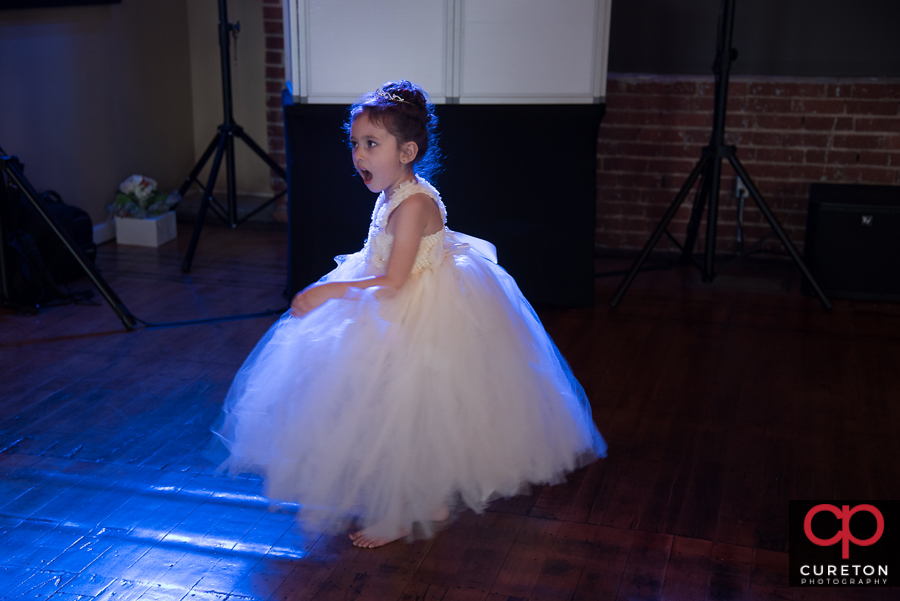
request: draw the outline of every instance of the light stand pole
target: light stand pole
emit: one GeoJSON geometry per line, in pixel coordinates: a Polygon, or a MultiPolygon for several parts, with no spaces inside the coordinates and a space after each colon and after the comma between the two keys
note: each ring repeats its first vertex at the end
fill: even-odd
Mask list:
{"type": "Polygon", "coordinates": [[[810,272],[736,155],[736,146],[724,144],[728,86],[731,62],[736,58],[736,51],[732,47],[732,38],[735,0],[722,0],[719,22],[716,57],[713,69],[716,78],[713,129],[709,145],[703,148],[702,155],[618,288],[609,303],[614,307],[618,305],[634,278],[664,232],[680,247],[666,229],[701,174],[702,180],[688,226],[685,244],[681,249],[685,259],[690,261],[703,212],[708,198],[706,241],[705,255],[701,270],[703,282],[710,282],[715,278],[714,268],[720,183],[722,160],[727,160],[744,183],[750,195],[791,257],[811,286],[825,309],[830,309],[832,305],[810,272]]]}
{"type": "Polygon", "coordinates": [[[239,219],[237,215],[237,207],[234,156],[234,138],[238,137],[261,159],[282,178],[287,179],[286,173],[266,152],[262,150],[234,119],[233,110],[230,62],[230,35],[240,31],[240,23],[232,24],[227,19],[227,0],[218,0],[219,12],[219,39],[222,79],[224,122],[218,126],[216,134],[179,190],[182,199],[193,183],[198,183],[197,177],[215,151],[213,162],[203,193],[200,206],[187,253],[181,267],[183,272],[189,272],[203,226],[207,211],[210,207],[227,224],[233,229],[242,224],[285,194],[286,190],[277,194],[245,216],[239,219]],[[227,208],[221,206],[212,194],[222,162],[223,154],[225,158],[227,191],[227,208]]]}

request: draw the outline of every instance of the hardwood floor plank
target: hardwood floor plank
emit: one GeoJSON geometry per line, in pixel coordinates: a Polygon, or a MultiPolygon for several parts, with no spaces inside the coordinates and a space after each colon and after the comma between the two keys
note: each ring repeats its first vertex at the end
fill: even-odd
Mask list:
{"type": "MultiPolygon", "coordinates": [[[[469,550],[474,541],[479,539],[487,523],[493,519],[497,519],[499,524],[504,525],[514,524],[519,520],[514,517],[504,519],[494,518],[491,511],[480,515],[468,511],[462,513],[457,520],[446,530],[441,532],[420,565],[411,584],[423,584],[449,590],[469,555],[469,550]]],[[[502,534],[502,531],[490,534],[489,539],[502,534]]]]}
{"type": "Polygon", "coordinates": [[[574,596],[574,601],[603,601],[614,600],[618,598],[632,546],[635,532],[630,530],[598,526],[592,531],[590,554],[585,563],[574,596]]]}
{"type": "MultiPolygon", "coordinates": [[[[793,500],[810,499],[833,499],[834,460],[832,455],[837,452],[829,436],[817,436],[805,435],[798,439],[795,449],[796,453],[796,461],[789,498],[793,500]]],[[[896,451],[889,442],[883,450],[886,459],[896,455],[896,451]]],[[[873,458],[877,465],[879,459],[873,458]]]]}
{"type": "Polygon", "coordinates": [[[760,498],[759,510],[756,522],[754,548],[783,553],[787,551],[788,541],[786,525],[788,521],[788,499],[791,488],[791,477],[795,470],[794,451],[796,442],[770,439],[762,455],[764,477],[760,498]]]}
{"type": "Polygon", "coordinates": [[[534,518],[526,518],[490,591],[492,593],[525,598],[529,598],[532,590],[539,577],[545,561],[561,527],[561,522],[534,518]]]}
{"type": "Polygon", "coordinates": [[[487,514],[484,525],[476,538],[472,539],[463,556],[462,561],[455,577],[450,581],[445,597],[448,601],[459,598],[477,597],[479,594],[483,598],[491,591],[520,533],[525,526],[526,517],[516,515],[492,512],[487,514]]]}
{"type": "MultiPolygon", "coordinates": [[[[73,555],[79,555],[78,551],[70,552],[71,547],[81,545],[84,538],[84,532],[74,531],[70,529],[50,526],[47,530],[36,533],[32,544],[23,544],[12,548],[10,553],[4,558],[4,563],[13,566],[20,566],[24,568],[42,570],[49,564],[55,562],[66,554],[70,561],[73,555]]],[[[81,570],[67,570],[62,567],[58,567],[54,570],[76,573],[81,570]]],[[[23,532],[32,533],[31,529],[23,532]]],[[[57,566],[63,566],[66,564],[57,564],[57,566]]]]}
{"type": "Polygon", "coordinates": [[[26,351],[12,350],[4,351],[5,364],[8,368],[7,372],[0,377],[4,383],[3,404],[0,410],[0,430],[4,430],[7,419],[17,417],[21,411],[26,410],[35,397],[40,398],[39,392],[52,393],[97,369],[97,361],[95,357],[70,353],[53,349],[35,349],[26,351]]]}
{"type": "Polygon", "coordinates": [[[674,538],[670,535],[636,531],[632,543],[619,592],[619,598],[624,599],[645,600],[660,599],[666,571],[674,538]]]}
{"type": "Polygon", "coordinates": [[[564,522],[559,530],[556,541],[546,559],[530,596],[531,601],[558,601],[570,599],[581,579],[585,564],[590,555],[598,526],[588,525],[570,522],[564,522]]]}
{"type": "Polygon", "coordinates": [[[487,508],[487,511],[523,516],[528,516],[533,509],[543,491],[544,486],[530,486],[527,491],[513,497],[496,499],[490,502],[487,508]]]}
{"type": "MultiPolygon", "coordinates": [[[[292,530],[293,521],[289,516],[265,513],[261,516],[257,513],[258,521],[231,550],[218,553],[219,561],[208,570],[192,590],[224,592],[237,598],[269,599],[278,591],[318,540],[318,536],[295,536],[292,530]],[[249,543],[251,537],[254,543],[249,543]]],[[[238,533],[234,533],[229,539],[235,540],[238,533]]]]}
{"type": "Polygon", "coordinates": [[[718,513],[716,534],[714,540],[719,543],[751,548],[754,544],[760,499],[764,476],[762,455],[765,444],[763,436],[744,432],[732,434],[726,459],[728,467],[725,477],[725,484],[718,513]]]}
{"type": "Polygon", "coordinates": [[[80,598],[74,594],[60,592],[77,578],[77,575],[63,572],[55,572],[36,570],[23,575],[22,579],[10,587],[8,596],[14,599],[35,599],[51,597],[76,601],[80,598]]]}
{"type": "MultiPolygon", "coordinates": [[[[589,521],[595,504],[600,497],[608,464],[605,458],[592,463],[580,471],[584,472],[580,480],[580,484],[563,518],[566,522],[574,522],[585,523],[589,521]]],[[[602,515],[598,515],[598,521],[602,519],[602,515]]],[[[598,513],[602,512],[602,508],[598,508],[598,513]]]]}
{"type": "Polygon", "coordinates": [[[749,598],[751,575],[753,568],[753,548],[721,543],[715,543],[712,549],[710,570],[706,595],[707,601],[742,601],[749,598]]]}
{"type": "MultiPolygon", "coordinates": [[[[162,586],[171,589],[190,591],[198,585],[206,574],[223,561],[218,555],[199,550],[188,544],[184,545],[185,551],[180,557],[170,562],[168,569],[161,574],[155,581],[162,586]]],[[[243,557],[233,561],[241,567],[235,574],[242,575],[250,572],[259,560],[259,557],[243,557]]],[[[164,540],[158,546],[174,550],[178,546],[164,540]]],[[[221,593],[224,591],[204,591],[197,592],[210,592],[221,593]]]]}
{"type": "Polygon", "coordinates": [[[347,536],[342,534],[338,537],[343,540],[345,547],[340,551],[340,555],[329,577],[325,579],[313,598],[317,601],[324,601],[340,599],[358,599],[362,592],[369,584],[373,575],[384,562],[390,550],[389,548],[382,547],[375,549],[360,549],[347,544],[347,536]]]}
{"type": "Polygon", "coordinates": [[[682,417],[694,422],[704,420],[710,412],[711,392],[713,381],[707,374],[716,373],[728,332],[716,323],[703,323],[684,327],[678,333],[678,337],[669,350],[661,367],[658,383],[654,393],[657,397],[655,405],[671,411],[682,417]]]}
{"type": "Polygon", "coordinates": [[[568,475],[565,483],[558,484],[553,486],[544,486],[529,513],[529,517],[561,520],[565,518],[575,500],[585,475],[586,470],[582,469],[568,475]]]}
{"type": "Polygon", "coordinates": [[[273,601],[287,601],[312,599],[322,587],[325,582],[333,573],[337,564],[348,550],[346,537],[324,534],[317,538],[307,554],[301,560],[296,562],[294,569],[288,573],[281,584],[269,598],[273,601]]]}
{"type": "Polygon", "coordinates": [[[145,583],[138,583],[131,581],[116,579],[103,591],[95,597],[95,601],[136,601],[141,597],[150,589],[152,585],[145,583]]]}
{"type": "Polygon", "coordinates": [[[665,577],[661,598],[670,601],[694,601],[705,598],[709,579],[713,543],[709,541],[679,537],[674,537],[668,564],[666,568],[665,577]]]}
{"type": "Polygon", "coordinates": [[[694,442],[690,476],[685,487],[684,500],[680,506],[674,526],[667,531],[684,537],[712,541],[715,537],[727,470],[726,458],[730,438],[726,432],[714,431],[703,431],[698,433],[694,442]]]}
{"type": "Polygon", "coordinates": [[[286,565],[292,569],[296,554],[304,558],[319,538],[319,533],[309,533],[298,527],[293,513],[269,511],[261,516],[248,531],[238,538],[233,550],[241,552],[253,552],[261,555],[264,559],[256,569],[266,573],[281,574],[286,561],[290,560],[286,565]],[[288,549],[290,553],[284,554],[281,549],[288,549]],[[283,555],[288,555],[288,560],[284,559],[283,555]]]}
{"type": "Polygon", "coordinates": [[[385,599],[398,599],[408,588],[415,573],[434,543],[434,539],[428,540],[418,540],[411,544],[396,544],[388,547],[386,557],[374,572],[358,598],[361,601],[379,601],[385,599]]]}
{"type": "Polygon", "coordinates": [[[685,421],[678,420],[677,425],[673,424],[666,437],[668,441],[666,449],[656,471],[656,476],[644,502],[635,529],[650,532],[668,532],[672,530],[683,505],[688,483],[693,471],[694,450],[697,434],[694,428],[685,421]]]}
{"type": "Polygon", "coordinates": [[[98,369],[85,376],[71,377],[61,381],[50,381],[29,390],[26,397],[12,400],[9,414],[4,413],[0,426],[1,443],[5,452],[16,453],[15,447],[20,439],[39,434],[43,431],[54,427],[57,419],[71,413],[71,404],[81,395],[86,395],[91,393],[104,383],[113,381],[128,370],[120,365],[107,365],[102,372],[98,369]]]}
{"type": "Polygon", "coordinates": [[[795,589],[792,591],[793,595],[792,597],[793,601],[836,601],[836,589],[832,588],[807,588],[805,589],[795,589]]]}
{"type": "Polygon", "coordinates": [[[407,588],[399,598],[400,601],[442,601],[447,591],[446,587],[442,587],[414,581],[407,588]]]}
{"type": "MultiPolygon", "coordinates": [[[[277,316],[126,332],[106,304],[56,306],[28,318],[0,310],[0,594],[12,588],[57,599],[134,600],[385,599],[507,601],[565,599],[893,599],[891,590],[788,589],[786,585],[786,503],[793,498],[896,498],[900,491],[900,413],[895,402],[900,394],[900,310],[894,304],[838,300],[830,314],[798,292],[799,278],[793,275],[787,293],[770,294],[702,284],[693,269],[677,267],[640,276],[619,308],[605,306],[619,279],[598,278],[594,308],[538,307],[538,313],[591,399],[594,419],[610,444],[609,457],[578,470],[562,485],[534,487],[530,493],[492,503],[485,515],[467,512],[434,539],[363,552],[350,546],[345,533],[306,532],[283,507],[271,512],[259,500],[261,479],[216,477],[210,431],[235,372],[277,316]]],[[[136,315],[158,322],[252,312],[285,306],[286,232],[207,228],[191,275],[179,271],[191,228],[180,225],[184,237],[159,249],[101,245],[98,261],[108,281],[136,315]]],[[[748,260],[722,266],[732,279],[757,268],[748,260]]],[[[597,271],[628,267],[630,261],[600,258],[597,271]]]]}
{"type": "Polygon", "coordinates": [[[233,373],[228,368],[215,368],[204,372],[199,378],[182,389],[172,392],[164,403],[171,410],[156,423],[148,425],[142,436],[112,453],[108,460],[121,463],[138,464],[159,469],[165,468],[191,451],[212,441],[210,429],[218,416],[233,373]]]}
{"type": "MultiPolygon", "coordinates": [[[[618,479],[608,501],[600,525],[616,528],[635,528],[638,524],[643,506],[651,491],[652,484],[659,469],[658,462],[650,460],[633,458],[627,458],[622,460],[618,479]]],[[[611,463],[614,459],[610,458],[606,460],[611,463]]]]}
{"type": "Polygon", "coordinates": [[[706,414],[700,417],[710,430],[730,432],[734,430],[737,418],[742,385],[748,371],[752,369],[752,360],[748,358],[748,351],[746,338],[739,329],[729,328],[723,334],[723,341],[718,350],[718,360],[713,374],[706,414]]]}
{"type": "Polygon", "coordinates": [[[748,600],[753,601],[764,599],[790,599],[792,595],[791,590],[788,586],[788,554],[761,549],[754,549],[753,554],[748,600]]]}

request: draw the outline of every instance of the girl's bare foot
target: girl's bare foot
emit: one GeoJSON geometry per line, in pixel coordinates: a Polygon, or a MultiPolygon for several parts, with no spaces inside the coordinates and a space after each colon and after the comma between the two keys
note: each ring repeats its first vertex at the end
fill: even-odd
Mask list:
{"type": "Polygon", "coordinates": [[[364,548],[373,548],[380,547],[405,537],[409,532],[400,531],[397,537],[393,538],[372,536],[369,532],[372,528],[368,528],[348,535],[352,541],[353,546],[364,548]]]}
{"type": "MultiPolygon", "coordinates": [[[[397,537],[392,538],[373,536],[368,532],[376,527],[372,527],[351,533],[349,536],[354,546],[362,548],[373,548],[380,547],[405,537],[409,534],[408,530],[400,530],[397,537]]],[[[440,522],[448,519],[450,515],[450,511],[448,507],[443,507],[432,515],[432,521],[440,522]]]]}
{"type": "Polygon", "coordinates": [[[436,522],[440,522],[444,521],[448,519],[450,515],[450,511],[448,507],[444,507],[439,510],[432,515],[432,520],[436,522]]]}

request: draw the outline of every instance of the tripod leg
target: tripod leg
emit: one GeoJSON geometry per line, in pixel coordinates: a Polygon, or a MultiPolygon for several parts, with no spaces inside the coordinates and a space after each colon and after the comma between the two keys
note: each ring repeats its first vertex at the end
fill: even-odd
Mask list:
{"type": "Polygon", "coordinates": [[[130,330],[134,328],[136,320],[115,293],[104,280],[88,257],[83,252],[65,229],[59,225],[50,213],[45,208],[38,194],[22,173],[11,157],[2,157],[3,167],[9,177],[16,184],[35,209],[76,260],[97,288],[124,325],[126,329],[130,330]]]}
{"type": "MultiPolygon", "coordinates": [[[[701,182],[700,187],[693,206],[690,219],[688,224],[682,259],[684,263],[689,263],[696,242],[703,213],[705,209],[707,200],[709,196],[709,184],[711,176],[710,173],[704,173],[701,182]]],[[[709,164],[705,170],[709,171],[709,164]]]]}
{"type": "Polygon", "coordinates": [[[8,301],[11,297],[11,276],[8,271],[6,251],[6,239],[7,221],[10,220],[4,211],[11,205],[8,198],[8,189],[2,175],[3,170],[0,170],[0,297],[8,301]]]}
{"type": "Polygon", "coordinates": [[[200,233],[202,229],[212,193],[221,165],[222,156],[226,148],[226,140],[227,136],[220,134],[219,139],[218,147],[203,195],[187,252],[181,267],[182,271],[186,273],[190,271],[193,257],[199,240],[200,233]]]}
{"type": "Polygon", "coordinates": [[[267,201],[263,203],[258,206],[253,210],[242,217],[238,222],[239,225],[250,220],[254,216],[260,212],[265,209],[287,193],[287,190],[283,190],[271,198],[267,201]]]}
{"type": "Polygon", "coordinates": [[[287,179],[287,175],[284,169],[273,160],[262,148],[258,146],[252,138],[241,129],[238,134],[242,140],[246,143],[251,150],[256,154],[274,171],[283,179],[287,179]]]}
{"type": "Polygon", "coordinates": [[[717,155],[713,159],[710,171],[710,194],[708,203],[707,218],[707,227],[706,248],[704,260],[703,279],[704,282],[711,282],[715,276],[714,273],[714,265],[717,225],[717,218],[720,190],[720,181],[722,165],[721,157],[717,155]]]}
{"type": "Polygon", "coordinates": [[[231,131],[226,131],[225,136],[226,172],[227,192],[228,222],[231,228],[237,227],[237,211],[236,188],[235,162],[234,149],[234,137],[231,131]]]}
{"type": "Polygon", "coordinates": [[[185,194],[196,180],[197,176],[219,144],[219,138],[223,134],[219,131],[208,146],[199,160],[184,182],[179,190],[179,195],[183,198],[185,194]]]}
{"type": "Polygon", "coordinates": [[[619,303],[639,270],[665,230],[696,181],[709,159],[709,155],[704,155],[696,165],[655,230],[637,258],[626,276],[609,302],[612,307],[616,307],[619,303]]]}
{"type": "MultiPolygon", "coordinates": [[[[239,126],[235,126],[235,134],[261,159],[276,173],[286,181],[287,175],[284,169],[279,165],[239,126]]],[[[242,224],[275,202],[280,198],[286,194],[287,190],[283,190],[267,201],[256,207],[254,210],[240,218],[237,222],[238,225],[242,224]]]]}
{"type": "Polygon", "coordinates": [[[730,163],[746,186],[750,194],[789,254],[815,291],[821,303],[826,310],[831,310],[832,304],[820,287],[811,273],[808,269],[794,246],[781,227],[778,221],[765,202],[762,196],[737,157],[732,154],[728,158],[730,163]]]}

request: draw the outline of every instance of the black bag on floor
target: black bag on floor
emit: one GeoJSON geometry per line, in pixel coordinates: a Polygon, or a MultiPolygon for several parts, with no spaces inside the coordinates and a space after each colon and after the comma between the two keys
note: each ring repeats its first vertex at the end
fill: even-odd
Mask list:
{"type": "MultiPolygon", "coordinates": [[[[31,234],[47,268],[56,282],[63,283],[84,276],[84,271],[60,239],[26,199],[21,198],[19,226],[25,231],[31,234]]],[[[77,207],[65,204],[57,193],[51,190],[43,194],[44,205],[55,221],[65,229],[89,259],[94,263],[96,256],[96,246],[93,241],[93,223],[87,212],[77,207]]]]}
{"type": "Polygon", "coordinates": [[[8,185],[4,178],[0,176],[0,222],[2,226],[0,233],[0,240],[4,262],[3,269],[3,290],[0,290],[0,301],[6,306],[36,314],[39,305],[65,295],[59,288],[47,269],[40,252],[32,236],[20,228],[19,219],[21,215],[18,190],[8,185]]]}
{"type": "MultiPolygon", "coordinates": [[[[73,279],[82,275],[84,271],[52,229],[17,187],[11,183],[4,173],[0,173],[0,254],[3,258],[2,273],[3,286],[0,290],[0,304],[36,314],[39,307],[52,301],[75,302],[93,297],[93,291],[75,293],[60,285],[64,278],[73,279]],[[50,268],[51,263],[60,275],[58,279],[50,268]],[[43,236],[43,246],[36,240],[37,236],[43,236]]],[[[48,193],[42,203],[60,226],[75,238],[92,262],[96,254],[90,217],[83,211],[63,204],[55,193],[48,193]]]]}
{"type": "Polygon", "coordinates": [[[45,265],[34,239],[27,233],[19,230],[7,235],[9,239],[6,250],[9,279],[9,298],[5,301],[10,305],[36,315],[38,306],[49,301],[70,296],[59,288],[45,265]]]}

